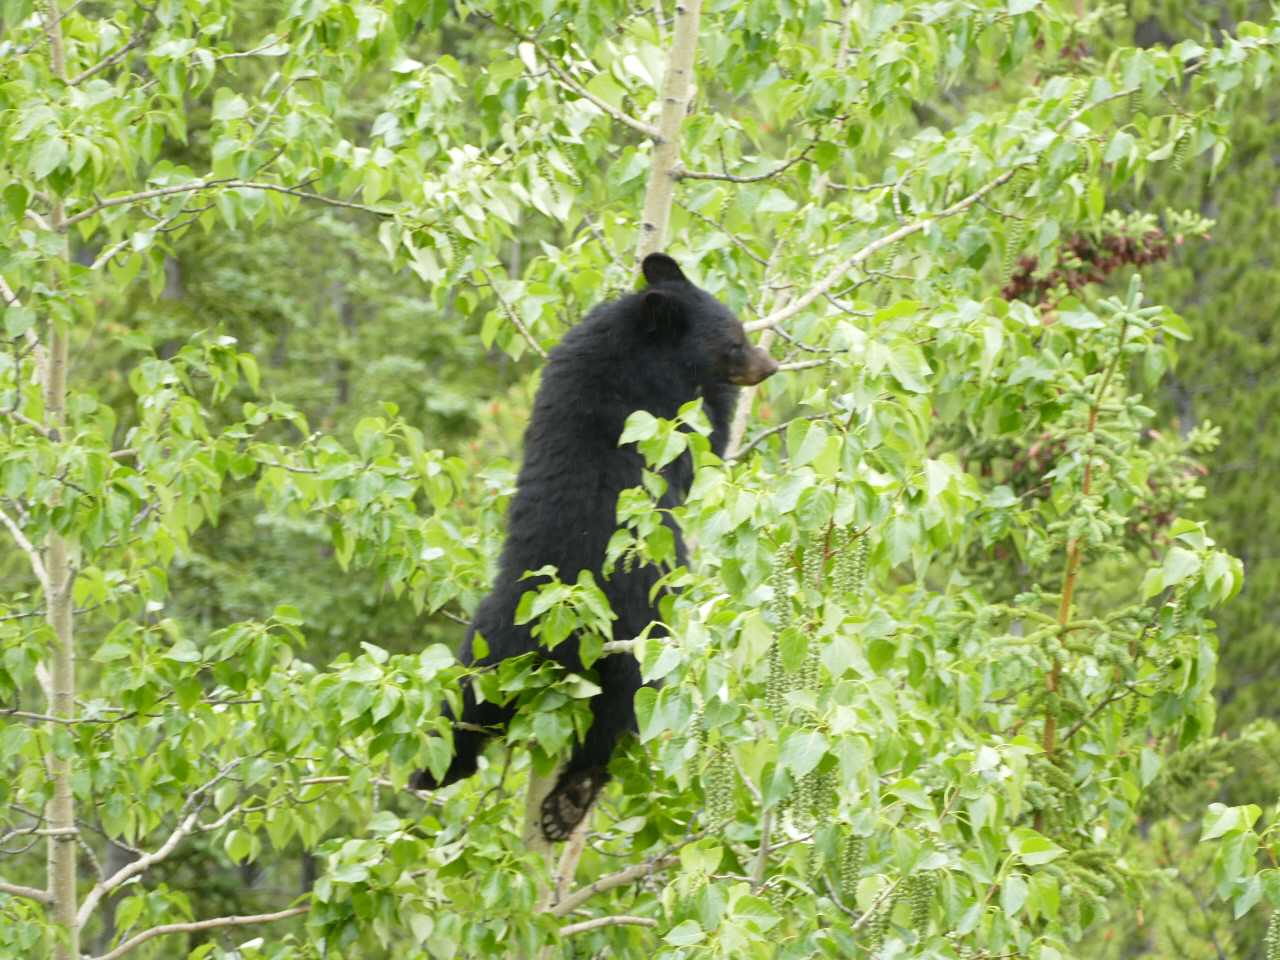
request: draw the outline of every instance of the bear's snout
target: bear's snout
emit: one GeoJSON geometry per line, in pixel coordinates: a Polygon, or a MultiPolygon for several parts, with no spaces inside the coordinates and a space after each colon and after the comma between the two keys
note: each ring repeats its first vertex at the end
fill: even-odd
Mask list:
{"type": "Polygon", "coordinates": [[[742,366],[732,372],[729,378],[732,383],[742,386],[756,385],[775,373],[779,368],[778,363],[764,350],[759,347],[753,347],[748,353],[742,366]]]}

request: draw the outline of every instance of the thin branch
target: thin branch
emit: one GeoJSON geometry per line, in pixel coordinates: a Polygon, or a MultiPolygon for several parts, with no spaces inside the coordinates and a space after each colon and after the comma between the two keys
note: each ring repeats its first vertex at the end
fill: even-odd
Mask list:
{"type": "Polygon", "coordinates": [[[767,868],[772,825],[772,808],[765,808],[762,815],[760,842],[754,862],[751,875],[751,884],[753,892],[758,891],[763,885],[767,868]]]}
{"type": "Polygon", "coordinates": [[[833,362],[833,358],[823,358],[803,361],[786,362],[779,364],[778,370],[782,371],[790,371],[806,369],[828,365],[833,362]]]}
{"type": "Polygon", "coordinates": [[[651,918],[627,915],[614,915],[601,917],[566,925],[560,928],[559,932],[560,936],[565,937],[613,925],[635,925],[649,927],[657,927],[657,921],[651,918]]]}
{"type": "Polygon", "coordinates": [[[16,410],[6,410],[4,415],[34,430],[46,439],[55,440],[59,439],[58,434],[54,431],[35,421],[16,410]]]}
{"type": "Polygon", "coordinates": [[[19,547],[27,556],[32,569],[47,597],[52,594],[52,584],[39,551],[32,544],[12,518],[2,509],[0,509],[0,522],[7,528],[19,547]]]}
{"type": "Polygon", "coordinates": [[[487,284],[504,313],[521,334],[534,352],[545,360],[549,355],[535,339],[527,327],[507,302],[502,296],[488,271],[483,267],[479,267],[480,272],[485,278],[487,284]]]}
{"type": "Polygon", "coordinates": [[[567,89],[590,102],[610,117],[653,140],[660,140],[659,132],[657,128],[635,118],[592,93],[569,75],[543,47],[537,40],[529,36],[522,36],[523,40],[533,46],[556,79],[567,89]]]}
{"type": "Polygon", "coordinates": [[[735,175],[725,172],[717,173],[706,171],[692,171],[678,165],[672,174],[677,179],[716,180],[742,184],[762,181],[781,174],[795,165],[807,159],[814,146],[810,144],[799,154],[771,170],[764,173],[753,175],[735,175]]]}
{"type": "Polygon", "coordinates": [[[108,208],[142,202],[167,196],[216,188],[231,189],[256,189],[281,193],[338,207],[360,211],[383,217],[394,216],[391,211],[362,204],[332,198],[298,188],[264,182],[229,179],[200,179],[186,183],[128,194],[100,201],[92,207],[66,218],[63,226],[68,227],[94,216],[108,208]]]}
{"type": "Polygon", "coordinates": [[[67,81],[70,85],[75,86],[80,84],[104,71],[124,59],[130,52],[143,44],[155,27],[157,20],[153,9],[148,11],[148,16],[138,31],[122,48],[106,57],[101,61],[67,81]]]}
{"type": "MultiPolygon", "coordinates": [[[[132,242],[133,234],[126,236],[116,243],[110,246],[99,255],[90,266],[90,270],[98,270],[111,261],[121,250],[132,242]]],[[[149,228],[150,232],[159,233],[165,232],[165,228],[187,212],[188,208],[184,205],[181,209],[169,216],[160,220],[153,227],[149,228]]]]}
{"type": "Polygon", "coordinates": [[[167,924],[151,928],[122,943],[107,953],[94,958],[92,960],[116,960],[148,940],[168,934],[195,932],[231,926],[242,926],[272,922],[304,914],[310,910],[309,905],[302,905],[274,913],[243,916],[229,916],[194,922],[167,924]]]}
{"type": "Polygon", "coordinates": [[[765,440],[774,435],[783,431],[793,423],[807,421],[829,419],[834,418],[834,413],[829,411],[799,416],[788,420],[757,435],[749,444],[727,457],[730,461],[743,458],[765,440]]]}
{"type": "Polygon", "coordinates": [[[26,898],[43,903],[49,903],[53,900],[48,892],[42,889],[36,888],[0,881],[0,892],[13,896],[26,898]]]}
{"type": "Polygon", "coordinates": [[[680,843],[670,848],[668,852],[641,863],[635,864],[614,873],[603,876],[588,885],[573,892],[550,908],[549,913],[554,916],[566,916],[597,894],[629,883],[659,870],[664,870],[679,862],[678,850],[688,844],[696,841],[707,834],[705,830],[690,835],[680,843]]]}
{"type": "Polygon", "coordinates": [[[209,781],[195,790],[186,801],[182,809],[184,816],[162,845],[153,852],[142,856],[123,867],[110,877],[94,886],[86,896],[77,914],[77,922],[82,928],[102,898],[132,878],[167,858],[192,831],[197,824],[203,796],[230,773],[241,761],[237,759],[228,763],[209,781]]]}
{"type": "Polygon", "coordinates": [[[213,58],[215,62],[258,56],[264,51],[280,45],[288,40],[288,33],[277,36],[271,36],[257,47],[244,51],[237,51],[218,55],[213,58]]]}
{"type": "Polygon", "coordinates": [[[16,295],[1,275],[0,277],[0,297],[2,297],[6,306],[13,306],[21,304],[16,295]]]}
{"type": "Polygon", "coordinates": [[[762,266],[768,266],[768,260],[755,252],[738,236],[720,223],[693,209],[686,204],[680,203],[682,209],[712,227],[722,232],[729,240],[749,257],[762,266]]]}
{"type": "Polygon", "coordinates": [[[1096,717],[1101,711],[1111,704],[1137,691],[1132,685],[1126,684],[1120,691],[1114,692],[1100,702],[1087,714],[1079,719],[1059,740],[1059,745],[1064,744],[1096,717]]]}
{"type": "Polygon", "coordinates": [[[925,229],[940,220],[949,218],[967,210],[983,197],[1010,180],[1025,165],[1021,164],[995,178],[964,198],[939,212],[904,225],[877,239],[866,244],[839,264],[805,293],[784,307],[758,320],[744,325],[747,330],[752,331],[773,327],[801,312],[830,290],[853,268],[881,250],[925,229]]]}

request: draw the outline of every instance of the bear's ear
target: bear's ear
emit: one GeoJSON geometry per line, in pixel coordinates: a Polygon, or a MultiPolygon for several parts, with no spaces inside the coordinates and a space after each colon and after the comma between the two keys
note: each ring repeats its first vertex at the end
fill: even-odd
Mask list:
{"type": "Polygon", "coordinates": [[[652,253],[645,257],[642,263],[642,272],[648,284],[653,285],[661,283],[685,283],[689,282],[674,259],[663,253],[652,253]]]}
{"type": "Polygon", "coordinates": [[[645,336],[653,338],[676,338],[684,331],[685,321],[682,305],[668,292],[656,289],[647,289],[641,296],[641,304],[638,319],[638,328],[645,336]]]}

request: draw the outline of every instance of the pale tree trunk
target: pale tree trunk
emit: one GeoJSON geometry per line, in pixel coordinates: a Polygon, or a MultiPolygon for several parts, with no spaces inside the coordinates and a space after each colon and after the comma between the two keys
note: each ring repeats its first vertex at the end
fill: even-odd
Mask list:
{"type": "Polygon", "coordinates": [[[661,249],[666,239],[666,233],[679,167],[679,153],[682,124],[692,97],[697,45],[700,22],[701,0],[685,0],[676,6],[673,34],[661,90],[661,110],[651,169],[647,185],[637,253],[637,264],[647,255],[661,249]]]}
{"type": "MultiPolygon", "coordinates": [[[[80,955],[77,915],[76,836],[75,810],[71,784],[72,760],[51,754],[48,764],[54,793],[46,808],[48,836],[48,890],[55,920],[62,929],[54,954],[55,960],[76,960],[80,955]]],[[[73,571],[66,540],[55,531],[49,534],[45,549],[46,595],[46,616],[55,636],[51,657],[47,694],[49,714],[57,718],[72,719],[75,708],[75,662],[72,592],[73,571]]],[[[66,385],[69,330],[60,330],[51,316],[46,326],[45,362],[40,367],[44,404],[44,426],[55,440],[60,438],[65,427],[66,385]]],[[[56,0],[50,0],[43,11],[53,73],[65,83],[66,73],[59,9],[56,0]]],[[[50,226],[61,237],[63,266],[70,262],[63,202],[54,198],[50,215],[50,226]]]]}

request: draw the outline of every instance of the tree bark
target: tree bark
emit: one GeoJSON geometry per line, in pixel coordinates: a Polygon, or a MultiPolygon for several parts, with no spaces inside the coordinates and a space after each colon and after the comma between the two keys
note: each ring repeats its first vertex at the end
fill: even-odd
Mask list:
{"type": "MultiPolygon", "coordinates": [[[[55,920],[64,930],[54,949],[55,960],[75,960],[80,956],[79,927],[77,920],[76,831],[74,800],[71,787],[72,761],[52,751],[48,762],[54,792],[45,812],[50,832],[47,851],[48,885],[55,920]]],[[[55,531],[49,534],[45,549],[44,565],[47,573],[46,617],[55,636],[49,672],[48,714],[71,720],[75,710],[75,662],[72,584],[74,573],[66,540],[55,531]]],[[[45,428],[59,439],[65,427],[66,387],[69,330],[60,330],[51,315],[46,327],[46,361],[41,370],[45,428]]],[[[65,84],[66,68],[57,0],[49,0],[43,11],[53,73],[65,84]]],[[[50,214],[50,227],[60,235],[62,266],[70,263],[64,203],[55,198],[50,214]]],[[[53,277],[50,284],[56,286],[61,278],[53,277]]]]}
{"type": "Polygon", "coordinates": [[[661,91],[661,111],[651,170],[647,186],[636,258],[637,265],[648,254],[658,251],[664,243],[673,199],[679,156],[681,128],[693,93],[693,83],[702,0],[682,0],[676,7],[672,40],[661,91]]]}

